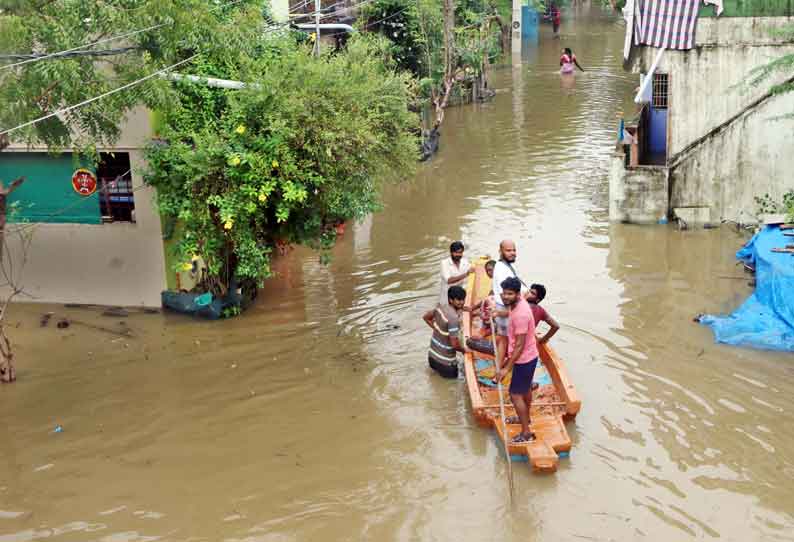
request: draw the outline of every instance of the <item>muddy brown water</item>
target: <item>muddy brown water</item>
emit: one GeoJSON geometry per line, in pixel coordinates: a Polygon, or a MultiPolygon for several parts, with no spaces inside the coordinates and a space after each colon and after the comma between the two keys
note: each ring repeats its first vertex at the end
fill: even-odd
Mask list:
{"type": "Polygon", "coordinates": [[[621,70],[622,26],[595,13],[563,25],[563,43],[572,45],[588,72],[562,84],[556,69],[559,47],[544,27],[540,45],[526,51],[522,68],[497,70],[493,82],[500,92],[492,103],[448,111],[440,154],[408,182],[387,190],[385,210],[345,232],[327,268],[307,249],[277,262],[278,277],[268,283],[257,305],[241,318],[217,323],[196,322],[178,316],[135,314],[126,319],[102,317],[95,310],[14,305],[11,335],[18,344],[19,382],[0,389],[0,542],[44,540],[123,542],[141,541],[456,540],[793,540],[794,532],[794,360],[789,356],[714,345],[710,331],[690,322],[698,311],[730,311],[749,293],[741,271],[731,257],[743,237],[730,228],[681,232],[671,228],[608,224],[606,168],[621,108],[628,108],[635,79],[621,70]],[[426,366],[428,333],[419,315],[437,299],[437,267],[451,239],[463,238],[471,255],[494,254],[500,237],[517,240],[519,273],[548,285],[547,309],[565,325],[554,341],[583,397],[583,411],[569,427],[575,448],[556,475],[539,477],[515,462],[516,505],[509,508],[504,457],[491,433],[472,425],[463,382],[438,379],[426,366]],[[66,330],[39,327],[38,318],[45,310],[118,330],[123,319],[133,336],[120,337],[76,323],[66,330]]]}

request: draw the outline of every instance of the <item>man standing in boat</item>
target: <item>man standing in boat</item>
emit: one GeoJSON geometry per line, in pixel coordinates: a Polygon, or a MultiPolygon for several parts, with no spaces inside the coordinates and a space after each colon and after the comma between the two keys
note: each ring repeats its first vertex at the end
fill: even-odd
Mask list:
{"type": "Polygon", "coordinates": [[[500,258],[496,263],[493,271],[492,280],[492,289],[496,304],[493,313],[495,325],[496,341],[497,348],[496,357],[498,367],[503,365],[508,338],[508,318],[509,312],[502,301],[502,282],[508,278],[518,278],[513,267],[516,260],[516,245],[512,240],[506,239],[500,243],[499,248],[500,258]]]}
{"type": "Polygon", "coordinates": [[[535,283],[531,285],[526,299],[530,306],[535,324],[536,329],[541,322],[545,322],[549,326],[549,330],[541,337],[537,338],[539,343],[546,343],[559,331],[560,327],[556,320],[539,304],[546,296],[547,291],[544,285],[535,283]]]}
{"type": "Polygon", "coordinates": [[[466,292],[461,286],[453,286],[448,289],[447,296],[447,303],[443,304],[439,303],[435,309],[428,311],[423,315],[423,319],[433,331],[428,354],[429,365],[442,376],[448,378],[458,378],[458,364],[456,352],[466,352],[459,338],[460,326],[460,314],[464,306],[466,296],[466,292]]]}
{"type": "Polygon", "coordinates": [[[530,428],[530,411],[532,396],[532,382],[539,355],[535,334],[535,324],[529,304],[521,295],[521,281],[515,277],[510,277],[501,282],[502,298],[509,311],[508,338],[508,354],[505,366],[496,368],[495,381],[501,381],[507,373],[513,371],[509,389],[510,397],[518,416],[509,417],[506,421],[507,424],[521,423],[521,432],[511,441],[516,444],[531,442],[535,437],[530,428]]]}
{"type": "Polygon", "coordinates": [[[452,286],[462,286],[464,281],[470,273],[475,272],[468,260],[463,256],[464,250],[463,242],[455,241],[449,247],[450,253],[450,257],[443,260],[441,264],[440,275],[440,290],[439,303],[442,305],[448,305],[448,300],[447,291],[452,286]]]}

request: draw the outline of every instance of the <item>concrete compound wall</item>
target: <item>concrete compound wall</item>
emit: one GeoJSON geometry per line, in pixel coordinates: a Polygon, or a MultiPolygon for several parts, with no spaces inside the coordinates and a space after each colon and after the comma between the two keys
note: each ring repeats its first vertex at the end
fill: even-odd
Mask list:
{"type": "Polygon", "coordinates": [[[628,169],[624,167],[624,153],[617,153],[611,158],[609,180],[609,215],[611,221],[651,224],[656,223],[662,218],[666,216],[668,211],[668,179],[667,168],[655,166],[639,166],[628,169]]]}
{"type": "MultiPolygon", "coordinates": [[[[5,264],[13,265],[28,296],[19,297],[17,301],[160,307],[160,292],[165,289],[165,267],[160,218],[154,206],[154,190],[142,187],[144,164],[142,148],[150,132],[148,113],[144,110],[137,110],[130,115],[117,145],[111,148],[99,148],[105,152],[128,152],[130,157],[135,204],[136,223],[87,224],[42,223],[38,224],[9,224],[7,238],[11,257],[5,264]],[[15,227],[32,234],[27,263],[22,270],[19,265],[22,257],[20,236],[13,233],[15,227]]],[[[8,152],[41,152],[42,149],[32,149],[13,143],[8,152]]],[[[0,295],[7,293],[7,288],[0,288],[0,295]]]]}
{"type": "Polygon", "coordinates": [[[711,207],[711,221],[730,220],[742,223],[756,222],[757,205],[754,198],[768,193],[774,200],[781,202],[784,193],[794,188],[794,119],[770,120],[786,112],[794,113],[794,94],[775,96],[691,150],[678,165],[671,169],[670,178],[671,190],[670,207],[711,207]]]}

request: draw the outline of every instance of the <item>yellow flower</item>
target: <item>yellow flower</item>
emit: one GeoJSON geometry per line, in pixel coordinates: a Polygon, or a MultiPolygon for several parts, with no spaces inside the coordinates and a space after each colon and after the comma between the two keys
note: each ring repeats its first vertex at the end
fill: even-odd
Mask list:
{"type": "Polygon", "coordinates": [[[261,202],[265,202],[267,199],[267,195],[263,193],[260,193],[258,196],[258,200],[261,202]]]}
{"type": "Polygon", "coordinates": [[[184,271],[190,271],[192,268],[192,264],[187,262],[182,264],[181,269],[184,271]]]}
{"type": "Polygon", "coordinates": [[[274,159],[272,162],[272,166],[273,168],[277,168],[279,167],[279,163],[278,161],[274,159]]]}
{"type": "Polygon", "coordinates": [[[236,133],[240,135],[244,134],[246,130],[246,128],[245,126],[241,124],[240,126],[239,124],[235,130],[236,133]]]}
{"type": "Polygon", "coordinates": [[[228,219],[224,224],[224,229],[229,230],[232,228],[234,223],[232,219],[228,219]]]}
{"type": "Polygon", "coordinates": [[[236,166],[240,164],[241,160],[239,156],[235,155],[236,156],[231,157],[228,162],[230,166],[236,166]]]}
{"type": "Polygon", "coordinates": [[[313,43],[316,39],[316,37],[315,33],[311,33],[309,37],[309,38],[313,43]]]}

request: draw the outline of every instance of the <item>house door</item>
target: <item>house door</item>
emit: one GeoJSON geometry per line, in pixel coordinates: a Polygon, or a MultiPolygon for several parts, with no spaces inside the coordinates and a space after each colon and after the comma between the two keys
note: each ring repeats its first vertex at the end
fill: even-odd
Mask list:
{"type": "Polygon", "coordinates": [[[669,82],[667,73],[655,73],[653,76],[652,87],[652,97],[649,110],[649,118],[648,149],[651,156],[652,163],[665,163],[667,155],[668,108],[668,94],[669,82]]]}

